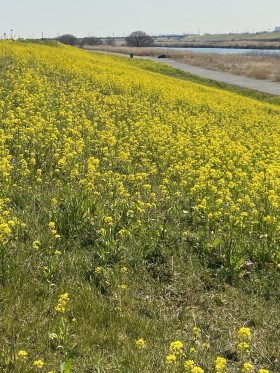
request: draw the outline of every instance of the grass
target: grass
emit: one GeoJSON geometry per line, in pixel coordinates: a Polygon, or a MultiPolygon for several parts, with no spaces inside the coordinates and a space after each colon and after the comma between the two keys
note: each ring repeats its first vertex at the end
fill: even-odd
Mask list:
{"type": "MultiPolygon", "coordinates": [[[[258,33],[260,34],[252,33],[238,33],[218,34],[214,34],[196,35],[198,34],[182,37],[184,38],[180,38],[180,41],[191,41],[212,42],[235,41],[243,41],[260,40],[264,40],[268,41],[272,39],[274,40],[280,38],[279,33],[275,32],[267,32],[265,33],[258,33]]],[[[165,41],[168,40],[168,39],[165,39],[165,41]]],[[[169,40],[172,39],[170,37],[169,40]]]]}
{"type": "Polygon", "coordinates": [[[236,91],[156,63],[90,53],[67,47],[4,42],[0,44],[0,103],[1,107],[0,148],[0,174],[2,187],[0,197],[0,372],[32,373],[39,372],[116,373],[186,372],[182,364],[165,364],[172,342],[181,340],[186,357],[178,353],[177,360],[193,360],[207,372],[215,372],[216,356],[227,358],[228,373],[240,373],[244,362],[252,362],[255,372],[264,367],[275,373],[279,370],[279,316],[280,282],[278,236],[279,213],[277,204],[279,151],[279,99],[247,91],[236,91]],[[237,333],[242,326],[251,329],[250,354],[240,354],[237,333]],[[228,187],[232,194],[232,205],[240,208],[228,220],[228,204],[220,205],[221,196],[229,198],[228,187]],[[253,200],[259,210],[258,221],[251,220],[253,200]],[[203,200],[204,194],[214,201],[206,212],[203,200]],[[234,175],[235,187],[225,178],[234,175]],[[210,221],[210,213],[217,215],[217,220],[210,221]],[[220,208],[225,219],[218,219],[220,208]]]}

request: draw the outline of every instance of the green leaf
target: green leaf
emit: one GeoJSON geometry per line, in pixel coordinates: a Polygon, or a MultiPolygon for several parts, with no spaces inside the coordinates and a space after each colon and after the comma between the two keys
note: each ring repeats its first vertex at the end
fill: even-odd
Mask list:
{"type": "Polygon", "coordinates": [[[73,364],[73,359],[71,358],[69,359],[65,362],[61,364],[60,369],[61,367],[61,373],[71,373],[71,369],[73,364]]]}

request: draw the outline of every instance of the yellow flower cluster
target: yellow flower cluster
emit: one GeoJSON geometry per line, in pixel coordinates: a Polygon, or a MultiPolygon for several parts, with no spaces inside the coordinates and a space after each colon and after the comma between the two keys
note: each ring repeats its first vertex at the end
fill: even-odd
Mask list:
{"type": "Polygon", "coordinates": [[[168,355],[166,357],[166,364],[171,365],[176,363],[177,359],[176,355],[172,354],[168,355]]]}
{"type": "Polygon", "coordinates": [[[239,329],[237,333],[238,342],[237,349],[241,356],[248,355],[250,351],[250,342],[252,337],[251,336],[251,332],[249,328],[243,327],[239,329]]]}
{"type": "MultiPolygon", "coordinates": [[[[83,238],[85,242],[93,242],[103,248],[97,253],[103,265],[95,268],[95,277],[102,288],[110,287],[118,289],[116,309],[120,314],[126,305],[121,299],[130,291],[127,284],[130,273],[126,267],[120,267],[120,280],[117,284],[111,283],[106,267],[110,253],[116,258],[132,237],[145,236],[148,231],[157,239],[166,233],[163,221],[170,210],[174,211],[174,234],[184,241],[190,240],[192,230],[203,242],[200,246],[211,252],[217,245],[220,252],[238,253],[237,257],[258,261],[258,256],[279,266],[280,259],[279,242],[280,224],[280,106],[266,104],[231,93],[189,82],[176,80],[140,69],[135,61],[86,52],[73,48],[6,41],[0,41],[0,58],[7,59],[10,63],[1,65],[0,74],[0,247],[16,236],[14,242],[20,242],[20,227],[25,227],[16,217],[21,205],[16,197],[24,195],[29,207],[23,206],[24,216],[28,216],[28,208],[39,205],[40,197],[44,200],[42,215],[25,237],[31,237],[31,247],[40,254],[51,236],[51,252],[57,256],[61,255],[60,247],[52,243],[62,242],[65,234],[67,241],[85,232],[92,236],[83,238]],[[41,218],[45,225],[46,236],[33,233],[41,218]],[[35,195],[36,199],[29,201],[28,197],[35,195]]],[[[167,365],[175,365],[191,373],[204,373],[200,365],[200,352],[209,348],[208,343],[201,343],[201,328],[194,327],[189,345],[178,340],[171,343],[166,360],[167,365]]],[[[239,329],[237,349],[242,358],[248,358],[250,352],[251,330],[246,327],[239,329]]],[[[64,315],[69,299],[68,292],[59,296],[55,310],[64,315]]],[[[227,360],[218,356],[215,365],[216,373],[225,373],[227,360]]],[[[252,364],[242,359],[243,372],[255,370],[252,364]]],[[[23,363],[28,354],[23,350],[18,352],[17,359],[23,363]]],[[[33,369],[43,369],[43,360],[35,360],[33,369]]],[[[141,338],[135,342],[137,348],[142,349],[146,342],[141,338]]],[[[225,265],[230,265],[231,259],[223,255],[225,265]]],[[[259,373],[267,373],[267,369],[260,369],[259,373]]]]}
{"type": "Polygon", "coordinates": [[[61,237],[58,233],[56,227],[55,222],[49,222],[49,224],[48,225],[51,231],[51,232],[56,239],[59,239],[61,237]]]}
{"type": "MultiPolygon", "coordinates": [[[[0,134],[0,179],[20,192],[27,184],[39,183],[41,188],[52,185],[59,189],[68,183],[97,197],[101,195],[108,201],[98,227],[103,236],[119,219],[115,212],[126,207],[130,230],[140,229],[143,214],[150,214],[163,202],[184,200],[188,199],[195,223],[203,223],[213,239],[222,235],[222,230],[232,229],[239,238],[269,235],[272,243],[280,231],[279,213],[280,169],[280,111],[278,107],[259,103],[249,99],[240,100],[239,96],[190,83],[177,81],[139,70],[115,58],[95,55],[64,47],[57,48],[1,41],[0,54],[11,57],[15,61],[1,72],[0,104],[2,128],[0,134]]],[[[2,221],[0,216],[0,240],[11,234],[11,227],[6,220],[2,221]]],[[[120,227],[119,239],[125,239],[130,232],[120,227]]],[[[272,246],[271,257],[275,257],[276,244],[272,246]]],[[[58,234],[54,225],[51,230],[58,239],[58,234]]]]}
{"type": "Polygon", "coordinates": [[[25,360],[27,359],[28,353],[24,350],[19,350],[17,356],[18,359],[25,360]]]}
{"type": "MultiPolygon", "coordinates": [[[[177,340],[170,343],[169,350],[170,354],[166,356],[166,364],[169,365],[182,365],[185,369],[186,372],[191,373],[204,373],[204,371],[200,366],[196,364],[194,360],[190,359],[184,361],[187,355],[186,351],[184,351],[184,344],[179,340],[177,340]]],[[[201,329],[197,327],[194,327],[192,331],[195,337],[197,338],[201,333],[201,329]]],[[[196,352],[196,348],[190,347],[189,355],[191,356],[192,353],[196,352]]]]}
{"type": "Polygon", "coordinates": [[[42,369],[44,365],[45,364],[43,360],[39,359],[40,360],[36,360],[33,362],[33,366],[37,368],[38,369],[42,369]]]}
{"type": "Polygon", "coordinates": [[[62,313],[64,313],[66,308],[66,304],[68,303],[69,299],[69,294],[67,293],[63,293],[65,294],[61,294],[58,300],[58,304],[57,305],[55,308],[56,311],[62,313]]]}
{"type": "Polygon", "coordinates": [[[253,369],[253,365],[250,363],[244,363],[243,365],[242,372],[246,373],[247,372],[251,372],[253,369]]]}
{"type": "Polygon", "coordinates": [[[184,363],[184,367],[187,372],[191,372],[191,371],[196,365],[194,361],[195,360],[186,360],[184,363]]]}
{"type": "Polygon", "coordinates": [[[249,328],[243,327],[239,329],[237,333],[238,339],[241,342],[250,342],[251,338],[252,338],[251,336],[251,332],[249,328]]]}
{"type": "Polygon", "coordinates": [[[217,357],[215,363],[215,367],[216,373],[226,373],[226,362],[227,362],[225,358],[221,357],[217,357]]]}
{"type": "MultiPolygon", "coordinates": [[[[1,198],[1,191],[0,193],[0,244],[2,244],[6,242],[11,236],[13,228],[19,222],[15,219],[12,219],[10,215],[11,213],[10,209],[6,206],[9,204],[10,200],[9,198],[1,198]]],[[[0,154],[1,156],[1,151],[0,154]]]]}
{"type": "MultiPolygon", "coordinates": [[[[50,210],[59,209],[58,195],[63,196],[65,189],[86,196],[100,204],[98,220],[93,224],[102,241],[117,228],[114,238],[124,242],[131,234],[140,230],[146,220],[155,217],[162,207],[169,204],[192,215],[191,220],[211,250],[218,238],[224,239],[229,231],[237,246],[255,250],[256,245],[267,247],[271,261],[276,261],[279,246],[275,244],[280,231],[280,107],[259,102],[233,94],[192,83],[172,79],[138,69],[132,62],[113,57],[87,53],[73,48],[36,45],[18,42],[0,41],[0,55],[11,60],[1,71],[0,102],[0,180],[4,186],[0,192],[0,198],[4,199],[11,193],[18,194],[31,188],[57,191],[50,200],[50,210]],[[239,240],[246,241],[246,245],[237,245],[239,240]],[[266,240],[266,245],[261,245],[259,240],[266,240]]],[[[12,233],[12,227],[0,204],[0,242],[6,240],[12,233]]],[[[50,228],[55,239],[61,237],[53,223],[50,228]]]]}
{"type": "Polygon", "coordinates": [[[196,363],[192,360],[186,360],[183,365],[184,365],[185,371],[191,373],[204,373],[204,370],[202,368],[195,364],[196,363]]]}
{"type": "Polygon", "coordinates": [[[169,349],[169,351],[175,355],[178,355],[183,353],[183,343],[181,341],[177,340],[173,342],[171,342],[169,349]]]}

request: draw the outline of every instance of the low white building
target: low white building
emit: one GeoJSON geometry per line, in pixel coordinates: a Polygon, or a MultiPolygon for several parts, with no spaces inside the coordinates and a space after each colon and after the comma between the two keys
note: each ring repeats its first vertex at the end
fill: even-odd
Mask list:
{"type": "Polygon", "coordinates": [[[280,32],[280,25],[279,27],[275,27],[275,32],[280,32]]]}

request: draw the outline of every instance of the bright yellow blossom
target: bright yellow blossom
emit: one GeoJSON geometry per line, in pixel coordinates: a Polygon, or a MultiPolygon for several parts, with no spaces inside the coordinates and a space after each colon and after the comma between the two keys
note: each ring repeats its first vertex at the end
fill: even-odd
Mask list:
{"type": "Polygon", "coordinates": [[[65,294],[61,294],[59,298],[57,306],[55,308],[56,311],[62,313],[64,313],[66,309],[66,304],[68,303],[69,299],[69,294],[67,293],[63,293],[65,294]]]}
{"type": "Polygon", "coordinates": [[[171,342],[169,349],[169,351],[176,355],[179,354],[181,354],[183,351],[183,343],[181,341],[177,340],[178,341],[171,342]]]}
{"type": "Polygon", "coordinates": [[[36,251],[37,250],[40,248],[41,244],[42,243],[38,240],[35,240],[33,243],[33,247],[36,251]]]}
{"type": "Polygon", "coordinates": [[[184,367],[187,372],[191,372],[192,368],[196,367],[195,366],[195,362],[192,360],[186,360],[184,363],[184,367]]]}
{"type": "Polygon", "coordinates": [[[170,365],[175,364],[177,359],[176,356],[177,355],[171,354],[167,356],[166,359],[166,364],[170,365]]]}
{"type": "Polygon", "coordinates": [[[42,369],[45,363],[40,359],[39,360],[35,360],[33,363],[33,367],[34,366],[39,369],[42,369]]]}
{"type": "Polygon", "coordinates": [[[20,350],[19,352],[18,350],[17,358],[19,359],[26,360],[28,355],[28,353],[24,350],[20,350]]]}
{"type": "Polygon", "coordinates": [[[248,353],[250,350],[250,344],[246,342],[240,342],[239,344],[238,342],[237,348],[240,353],[248,353]]]}
{"type": "Polygon", "coordinates": [[[217,373],[225,373],[226,362],[227,362],[225,358],[221,357],[217,357],[215,363],[215,369],[217,373]]]}
{"type": "Polygon", "coordinates": [[[249,328],[243,327],[239,329],[237,333],[238,338],[240,342],[249,342],[251,339],[251,332],[249,328]]]}
{"type": "Polygon", "coordinates": [[[142,349],[144,347],[145,343],[144,339],[140,338],[141,339],[138,339],[135,343],[137,347],[137,348],[142,349]]]}
{"type": "Polygon", "coordinates": [[[55,222],[49,222],[48,226],[50,227],[48,228],[54,229],[55,227],[55,222]]]}
{"type": "Polygon", "coordinates": [[[246,373],[247,372],[251,372],[253,370],[253,366],[252,364],[247,362],[248,363],[244,363],[243,365],[242,372],[246,373]]]}
{"type": "Polygon", "coordinates": [[[191,369],[191,373],[204,373],[204,371],[201,367],[197,366],[196,366],[191,369]]]}

